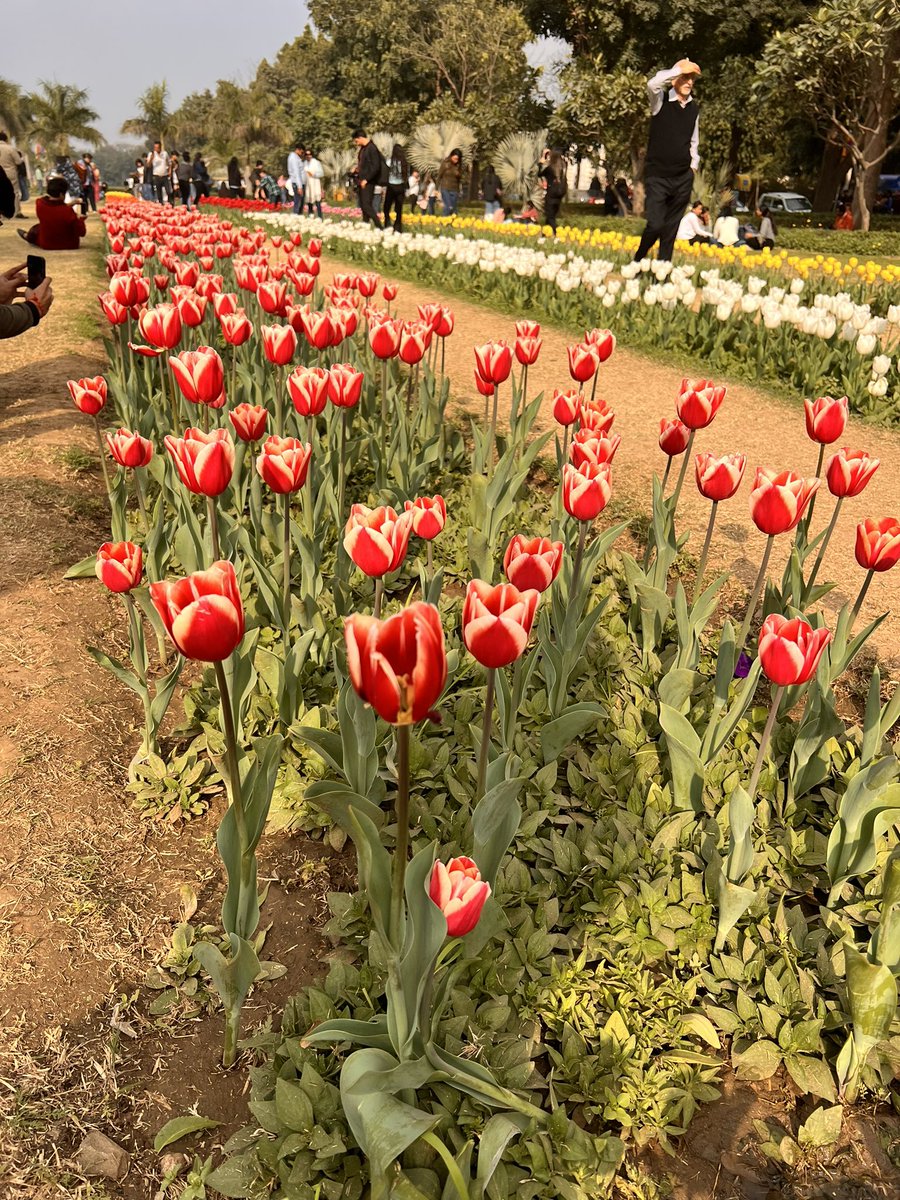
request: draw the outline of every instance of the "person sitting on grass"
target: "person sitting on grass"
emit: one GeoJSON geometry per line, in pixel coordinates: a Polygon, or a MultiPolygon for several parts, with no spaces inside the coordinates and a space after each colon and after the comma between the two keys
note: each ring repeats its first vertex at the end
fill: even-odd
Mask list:
{"type": "Polygon", "coordinates": [[[692,244],[704,244],[719,245],[718,241],[712,235],[702,219],[703,203],[697,199],[692,205],[689,211],[681,218],[676,235],[676,241],[686,241],[692,244]]]}
{"type": "Polygon", "coordinates": [[[35,207],[38,223],[25,231],[18,231],[24,240],[44,250],[70,250],[79,248],[80,239],[86,235],[85,217],[77,215],[72,205],[66,202],[67,182],[65,178],[54,176],[47,180],[47,195],[37,198],[35,207]]]}
{"type": "Polygon", "coordinates": [[[854,227],[853,216],[851,206],[843,202],[839,207],[838,212],[833,224],[833,228],[839,230],[852,231],[854,227]]]}

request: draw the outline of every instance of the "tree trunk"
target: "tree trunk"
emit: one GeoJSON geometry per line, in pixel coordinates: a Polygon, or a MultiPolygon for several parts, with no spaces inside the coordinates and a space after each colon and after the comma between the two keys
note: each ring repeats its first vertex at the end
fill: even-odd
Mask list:
{"type": "Polygon", "coordinates": [[[849,166],[844,148],[836,144],[828,142],[825,146],[812,203],[815,212],[830,212],[833,208],[838,193],[849,166]]]}
{"type": "Polygon", "coordinates": [[[632,216],[643,216],[645,205],[645,192],[643,180],[643,173],[646,154],[644,146],[631,146],[631,160],[633,187],[632,216]]]}
{"type": "Polygon", "coordinates": [[[854,172],[854,187],[853,206],[854,228],[859,231],[868,232],[870,227],[870,210],[866,196],[866,183],[868,170],[864,168],[862,163],[858,163],[854,172]]]}

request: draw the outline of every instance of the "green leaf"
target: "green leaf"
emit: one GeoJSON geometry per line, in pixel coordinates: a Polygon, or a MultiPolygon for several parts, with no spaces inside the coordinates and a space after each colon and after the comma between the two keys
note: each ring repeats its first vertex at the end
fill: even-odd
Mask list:
{"type": "Polygon", "coordinates": [[[311,1131],[315,1123],[315,1115],[313,1105],[308,1095],[298,1083],[279,1077],[276,1081],[275,1101],[278,1118],[289,1129],[296,1132],[304,1132],[311,1131]]]}
{"type": "Polygon", "coordinates": [[[544,724],[541,729],[541,750],[545,765],[556,761],[562,753],[566,749],[582,734],[604,716],[604,710],[601,705],[593,702],[572,704],[561,716],[544,724]]]}
{"type": "Polygon", "coordinates": [[[798,1141],[801,1146],[820,1148],[836,1144],[840,1136],[842,1125],[843,1105],[838,1105],[820,1107],[814,1111],[800,1128],[798,1134],[798,1141]]]}
{"type": "Polygon", "coordinates": [[[525,782],[523,775],[503,782],[489,789],[476,806],[472,815],[473,859],[478,866],[482,876],[494,889],[497,873],[502,861],[519,827],[521,819],[521,809],[518,799],[525,782]]]}
{"type": "Polygon", "coordinates": [[[703,811],[703,791],[705,779],[705,768],[699,756],[701,746],[699,737],[691,724],[685,716],[667,704],[661,702],[659,708],[660,725],[664,731],[672,781],[673,798],[677,807],[699,813],[703,811]]]}
{"type": "Polygon", "coordinates": [[[838,817],[828,841],[826,863],[833,889],[854,875],[868,873],[875,867],[878,838],[886,822],[886,814],[900,809],[900,784],[893,782],[900,771],[900,763],[892,756],[875,761],[858,772],[851,781],[839,804],[838,817]]]}
{"type": "Polygon", "coordinates": [[[174,1118],[166,1123],[158,1132],[154,1139],[154,1150],[157,1154],[170,1145],[191,1134],[214,1128],[218,1126],[220,1122],[194,1114],[174,1118]]]}
{"type": "Polygon", "coordinates": [[[63,580],[68,580],[92,578],[96,578],[96,553],[94,553],[69,568],[63,576],[63,580]]]}
{"type": "Polygon", "coordinates": [[[837,1099],[831,1070],[821,1058],[799,1054],[789,1054],[785,1060],[785,1066],[792,1079],[802,1091],[822,1098],[832,1103],[837,1099]]]}
{"type": "Polygon", "coordinates": [[[258,1161],[254,1149],[245,1153],[232,1157],[211,1172],[204,1180],[205,1185],[231,1200],[243,1200],[253,1194],[251,1189],[258,1188],[259,1182],[258,1161]]]}
{"type": "Polygon", "coordinates": [[[115,677],[143,700],[146,695],[146,689],[143,683],[137,675],[95,647],[88,646],[87,650],[90,656],[100,665],[112,673],[115,677]]]}
{"type": "Polygon", "coordinates": [[[494,1174],[509,1143],[517,1134],[525,1132],[529,1124],[528,1119],[520,1114],[512,1113],[500,1113],[493,1116],[485,1123],[479,1139],[476,1175],[472,1190],[472,1200],[481,1200],[490,1181],[494,1174]]]}
{"type": "Polygon", "coordinates": [[[732,1063],[738,1080],[759,1081],[767,1079],[774,1075],[781,1062],[781,1053],[774,1042],[764,1039],[753,1043],[744,1053],[732,1055],[732,1063]]]}

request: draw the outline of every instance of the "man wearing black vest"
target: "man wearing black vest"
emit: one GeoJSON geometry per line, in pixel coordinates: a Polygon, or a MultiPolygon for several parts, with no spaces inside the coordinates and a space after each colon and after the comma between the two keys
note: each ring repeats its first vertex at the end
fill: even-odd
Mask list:
{"type": "Polygon", "coordinates": [[[682,59],[670,69],[660,71],[648,81],[651,109],[650,133],[644,171],[646,225],[634,261],[645,258],[654,243],[659,242],[658,259],[671,260],[678,225],[691,196],[694,174],[698,167],[699,111],[692,94],[695,79],[700,75],[700,68],[689,59],[682,59]]]}

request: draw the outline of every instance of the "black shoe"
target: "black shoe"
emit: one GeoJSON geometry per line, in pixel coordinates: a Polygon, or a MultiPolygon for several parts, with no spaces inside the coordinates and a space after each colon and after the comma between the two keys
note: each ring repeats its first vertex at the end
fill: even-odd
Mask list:
{"type": "Polygon", "coordinates": [[[26,241],[28,241],[27,232],[22,229],[19,229],[16,231],[19,237],[26,241]]]}
{"type": "Polygon", "coordinates": [[[28,219],[24,213],[20,212],[15,214],[15,218],[23,220],[28,219]]]}

